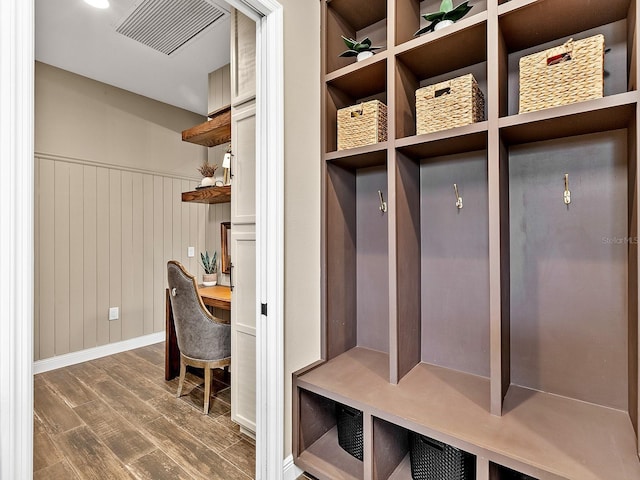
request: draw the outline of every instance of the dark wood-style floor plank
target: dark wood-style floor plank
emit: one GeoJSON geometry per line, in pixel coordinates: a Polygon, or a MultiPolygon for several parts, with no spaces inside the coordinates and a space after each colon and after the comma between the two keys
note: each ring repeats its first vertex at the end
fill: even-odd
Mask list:
{"type": "Polygon", "coordinates": [[[237,443],[223,451],[222,456],[231,462],[240,470],[249,476],[253,476],[255,472],[255,444],[243,438],[237,443]]]}
{"type": "Polygon", "coordinates": [[[111,451],[85,426],[77,428],[55,436],[54,440],[75,470],[79,472],[83,480],[124,480],[135,479],[111,451]]]}
{"type": "Polygon", "coordinates": [[[33,439],[34,445],[33,468],[35,472],[61,462],[65,458],[53,443],[49,434],[45,432],[34,435],[33,439]]]}
{"type": "Polygon", "coordinates": [[[200,415],[194,415],[194,408],[177,398],[170,399],[157,399],[150,402],[150,405],[163,414],[163,416],[175,424],[183,428],[207,445],[213,450],[219,452],[226,449],[239,442],[242,437],[237,433],[226,426],[216,422],[213,418],[201,414],[199,408],[196,412],[200,415]]]}
{"type": "Polygon", "coordinates": [[[170,457],[174,459],[190,474],[196,478],[215,480],[238,480],[250,478],[229,462],[210,450],[202,443],[184,430],[162,416],[157,420],[148,424],[144,427],[150,435],[170,457]]]}
{"type": "MultiPolygon", "coordinates": [[[[141,399],[146,401],[168,393],[165,389],[161,388],[148,380],[146,373],[146,369],[141,369],[139,365],[137,369],[135,365],[130,365],[122,362],[112,365],[107,371],[108,375],[141,399]]],[[[139,363],[144,360],[138,360],[139,363]]]]}
{"type": "Polygon", "coordinates": [[[35,480],[80,480],[77,475],[69,464],[67,460],[63,460],[46,468],[34,471],[33,478],[35,480]]]}
{"type": "Polygon", "coordinates": [[[162,451],[155,450],[138,459],[130,465],[131,471],[142,480],[193,480],[193,477],[184,470],[162,451]]]}
{"type": "Polygon", "coordinates": [[[139,425],[149,422],[158,418],[160,414],[139,398],[124,387],[111,378],[107,380],[103,380],[97,383],[94,388],[101,396],[101,398],[128,420],[139,425]]]}
{"type": "Polygon", "coordinates": [[[42,385],[34,388],[34,409],[44,426],[47,432],[54,434],[61,433],[77,427],[83,424],[82,420],[77,416],[70,406],[65,403],[57,394],[46,385],[42,385]]]}
{"type": "Polygon", "coordinates": [[[73,407],[95,400],[97,397],[94,392],[85,386],[80,380],[65,369],[58,369],[43,374],[42,377],[50,388],[57,392],[60,397],[69,405],[73,407]]]}
{"type": "Polygon", "coordinates": [[[127,464],[155,450],[155,445],[138,431],[138,430],[104,402],[100,400],[95,401],[78,407],[75,410],[78,415],[96,435],[123,463],[127,464]]]}

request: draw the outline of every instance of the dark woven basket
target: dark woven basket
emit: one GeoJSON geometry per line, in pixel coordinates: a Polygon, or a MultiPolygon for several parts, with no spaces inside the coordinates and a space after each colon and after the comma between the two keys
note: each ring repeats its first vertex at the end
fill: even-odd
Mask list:
{"type": "Polygon", "coordinates": [[[416,480],[475,480],[476,461],[475,456],[454,447],[433,439],[410,432],[410,455],[412,478],[416,480]]]}
{"type": "Polygon", "coordinates": [[[354,457],[362,461],[363,459],[363,414],[361,411],[336,402],[336,415],[338,435],[338,443],[344,450],[354,457]]]}

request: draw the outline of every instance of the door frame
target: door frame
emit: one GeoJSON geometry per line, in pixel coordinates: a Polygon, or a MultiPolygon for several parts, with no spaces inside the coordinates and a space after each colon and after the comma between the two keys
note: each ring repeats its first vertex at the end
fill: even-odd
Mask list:
{"type": "MultiPolygon", "coordinates": [[[[0,222],[4,233],[0,237],[0,300],[4,320],[0,345],[0,478],[27,479],[33,475],[33,408],[34,196],[35,192],[34,179],[34,0],[1,0],[0,5],[0,159],[0,222]]],[[[256,131],[256,198],[258,203],[256,222],[258,301],[256,307],[257,329],[256,364],[256,479],[280,480],[283,476],[284,416],[283,255],[284,251],[283,204],[284,193],[283,114],[283,7],[275,0],[226,0],[229,4],[256,21],[256,131]],[[262,305],[268,306],[268,317],[262,314],[262,305]]]]}

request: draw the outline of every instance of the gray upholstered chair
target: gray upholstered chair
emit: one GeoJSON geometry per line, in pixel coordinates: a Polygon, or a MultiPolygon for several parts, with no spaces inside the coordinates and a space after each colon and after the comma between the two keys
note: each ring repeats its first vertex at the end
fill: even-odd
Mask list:
{"type": "Polygon", "coordinates": [[[187,365],[199,368],[204,368],[205,377],[204,414],[208,413],[210,400],[211,378],[211,370],[215,368],[227,368],[231,363],[230,326],[224,321],[213,316],[207,309],[198,293],[196,280],[178,261],[169,261],[167,265],[170,296],[175,326],[178,347],[180,351],[180,375],[177,396],[181,396],[187,365]]]}

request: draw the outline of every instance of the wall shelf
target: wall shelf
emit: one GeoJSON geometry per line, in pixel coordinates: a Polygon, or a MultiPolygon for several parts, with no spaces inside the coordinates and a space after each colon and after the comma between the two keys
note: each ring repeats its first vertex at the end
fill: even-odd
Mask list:
{"type": "Polygon", "coordinates": [[[210,147],[230,142],[231,138],[231,107],[227,106],[213,114],[209,120],[203,123],[190,128],[182,132],[182,140],[203,146],[210,147]]]}
{"type": "Polygon", "coordinates": [[[210,204],[227,203],[231,201],[231,186],[213,186],[211,187],[204,188],[182,193],[182,202],[188,202],[210,204]]]}

